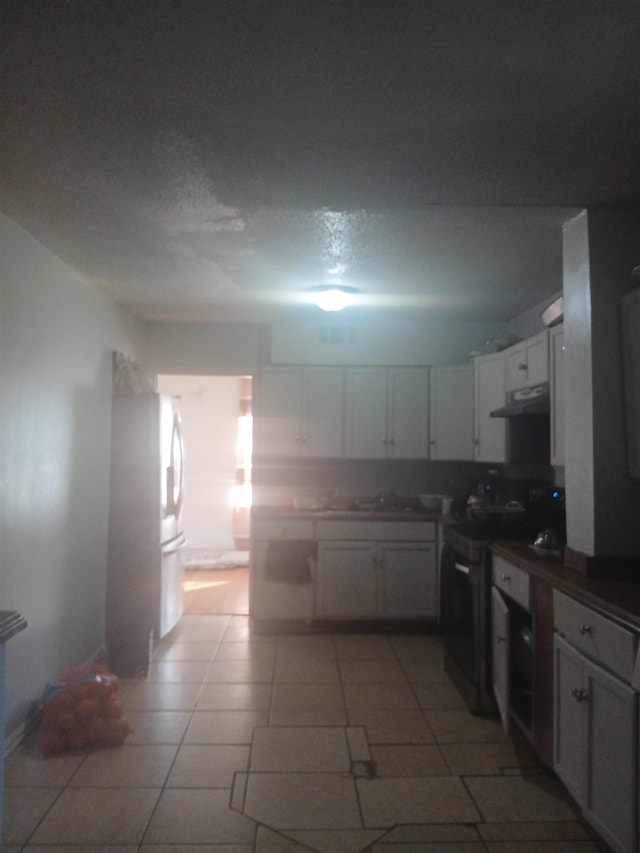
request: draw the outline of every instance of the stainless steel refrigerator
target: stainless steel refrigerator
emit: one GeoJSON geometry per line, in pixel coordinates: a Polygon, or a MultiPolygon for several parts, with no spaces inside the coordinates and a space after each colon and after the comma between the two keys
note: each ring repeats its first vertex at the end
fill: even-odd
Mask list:
{"type": "Polygon", "coordinates": [[[112,439],[106,625],[106,640],[110,667],[120,675],[146,675],[153,645],[173,629],[183,613],[184,546],[186,542],[183,528],[184,450],[178,399],[167,395],[146,393],[137,395],[114,396],[112,411],[112,439]]]}

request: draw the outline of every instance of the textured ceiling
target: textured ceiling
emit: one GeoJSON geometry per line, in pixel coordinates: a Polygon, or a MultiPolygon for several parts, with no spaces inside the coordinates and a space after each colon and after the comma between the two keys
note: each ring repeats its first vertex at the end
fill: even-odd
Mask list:
{"type": "Polygon", "coordinates": [[[640,4],[632,0],[494,1],[467,0],[251,1],[241,0],[102,0],[98,2],[9,0],[3,4],[1,105],[2,210],[138,315],[149,319],[263,321],[313,310],[300,300],[304,289],[335,277],[362,291],[362,311],[394,311],[398,316],[507,319],[561,289],[561,223],[583,205],[640,203],[640,4]]]}

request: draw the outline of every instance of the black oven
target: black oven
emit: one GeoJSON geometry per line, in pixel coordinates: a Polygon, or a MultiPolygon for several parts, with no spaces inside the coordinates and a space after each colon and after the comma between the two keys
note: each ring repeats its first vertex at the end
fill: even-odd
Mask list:
{"type": "Polygon", "coordinates": [[[444,526],[440,586],[441,593],[440,614],[444,645],[444,663],[445,669],[472,711],[479,714],[493,713],[497,710],[493,695],[491,665],[491,541],[506,540],[532,542],[539,531],[550,524],[563,538],[565,530],[563,490],[546,487],[529,488],[526,512],[511,512],[508,503],[503,510],[499,505],[475,515],[473,520],[455,522],[444,526]]]}

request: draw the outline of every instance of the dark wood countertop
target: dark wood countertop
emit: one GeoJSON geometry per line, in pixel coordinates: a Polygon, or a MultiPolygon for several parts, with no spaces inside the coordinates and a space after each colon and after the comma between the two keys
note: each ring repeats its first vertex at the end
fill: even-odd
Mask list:
{"type": "Polygon", "coordinates": [[[511,542],[494,541],[490,547],[493,552],[526,571],[531,575],[545,581],[555,588],[572,596],[590,607],[636,631],[640,631],[640,558],[638,558],[638,581],[587,577],[581,573],[556,562],[539,558],[527,544],[518,544],[511,542]]]}
{"type": "Polygon", "coordinates": [[[252,509],[252,516],[257,519],[270,520],[288,520],[292,519],[309,520],[389,521],[410,522],[437,522],[441,520],[441,516],[438,512],[393,510],[366,510],[297,508],[282,506],[257,506],[252,509]]]}

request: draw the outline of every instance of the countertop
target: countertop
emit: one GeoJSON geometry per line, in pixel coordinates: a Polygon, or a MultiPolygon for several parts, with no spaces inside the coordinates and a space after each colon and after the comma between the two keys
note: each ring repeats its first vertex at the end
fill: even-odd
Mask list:
{"type": "Polygon", "coordinates": [[[539,558],[527,544],[517,544],[512,542],[494,541],[490,547],[493,552],[526,571],[532,576],[540,578],[559,590],[568,594],[594,609],[636,631],[640,631],[640,558],[638,558],[638,581],[592,578],[556,562],[539,558]]]}
{"type": "Polygon", "coordinates": [[[442,520],[441,514],[436,512],[395,509],[383,510],[334,509],[312,508],[297,508],[285,506],[255,506],[252,511],[253,517],[257,519],[272,520],[284,519],[317,520],[349,520],[417,522],[438,522],[442,520]]]}

